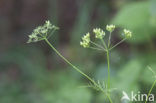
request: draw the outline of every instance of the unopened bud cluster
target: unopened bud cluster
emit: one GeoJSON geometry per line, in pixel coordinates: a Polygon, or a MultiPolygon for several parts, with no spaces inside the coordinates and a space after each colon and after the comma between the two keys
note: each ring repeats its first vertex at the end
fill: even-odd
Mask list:
{"type": "Polygon", "coordinates": [[[107,31],[112,32],[114,31],[115,27],[115,25],[110,24],[112,25],[107,25],[106,28],[107,31]]]}
{"type": "Polygon", "coordinates": [[[103,39],[104,35],[105,37],[105,33],[102,29],[98,28],[94,28],[96,29],[93,29],[93,31],[95,34],[95,38],[99,39],[103,39]]]}
{"type": "Polygon", "coordinates": [[[36,42],[42,40],[42,39],[47,37],[49,32],[54,29],[55,30],[59,28],[55,26],[50,23],[50,21],[46,21],[44,25],[43,26],[39,26],[35,29],[33,31],[31,35],[29,35],[29,39],[27,43],[36,42]]]}
{"type": "Polygon", "coordinates": [[[82,37],[82,42],[81,40],[80,45],[84,47],[84,48],[88,48],[90,44],[90,33],[88,33],[82,37]]]}
{"type": "MultiPolygon", "coordinates": [[[[93,43],[90,38],[90,33],[88,33],[82,37],[82,42],[81,40],[80,45],[84,47],[84,48],[88,48],[90,46],[90,42],[93,43]]],[[[95,38],[98,39],[102,40],[104,38],[105,34],[104,30],[103,30],[99,28],[95,28],[94,30],[93,28],[93,33],[95,34],[95,38]]],[[[131,31],[130,31],[126,29],[123,30],[125,37],[126,38],[131,38],[132,36],[132,35],[131,31]]],[[[110,32],[111,33],[114,31],[115,27],[115,25],[114,25],[110,24],[112,25],[107,25],[106,28],[106,30],[110,32]]]]}
{"type": "Polygon", "coordinates": [[[132,35],[131,31],[130,31],[126,29],[124,29],[124,33],[126,38],[131,38],[132,36],[132,35]]]}

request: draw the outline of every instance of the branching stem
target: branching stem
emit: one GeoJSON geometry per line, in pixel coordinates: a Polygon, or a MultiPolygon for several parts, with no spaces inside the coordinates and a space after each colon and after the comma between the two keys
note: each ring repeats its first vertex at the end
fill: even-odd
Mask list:
{"type": "MultiPolygon", "coordinates": [[[[62,59],[72,67],[78,72],[88,79],[90,81],[95,85],[104,93],[105,93],[103,89],[92,79],[87,75],[84,73],[70,62],[63,56],[56,50],[58,49],[54,49],[56,48],[49,42],[47,38],[44,38],[44,39],[49,46],[59,55],[62,59]]],[[[113,103],[111,99],[109,94],[106,93],[106,95],[108,98],[110,102],[111,103],[113,103]]]]}
{"type": "Polygon", "coordinates": [[[113,46],[108,50],[111,50],[126,40],[126,38],[123,39],[113,46]]]}
{"type": "Polygon", "coordinates": [[[107,47],[107,46],[104,40],[102,38],[101,41],[103,44],[106,51],[107,47]]]}
{"type": "Polygon", "coordinates": [[[92,44],[104,50],[105,51],[106,51],[105,48],[104,48],[100,45],[92,41],[90,41],[92,44]]]}
{"type": "Polygon", "coordinates": [[[110,32],[108,43],[108,49],[111,43],[111,34],[113,33],[110,32]]]}
{"type": "Polygon", "coordinates": [[[77,71],[84,76],[93,83],[95,82],[89,77],[89,76],[84,73],[79,69],[76,67],[63,56],[58,52],[55,48],[48,40],[48,39],[45,38],[45,40],[50,47],[60,56],[63,60],[71,66],[77,71]]]}
{"type": "Polygon", "coordinates": [[[109,50],[107,50],[107,60],[108,72],[108,91],[110,88],[110,61],[109,54],[109,50]]]}
{"type": "Polygon", "coordinates": [[[91,49],[98,50],[102,50],[104,49],[93,47],[89,47],[91,49]]]}

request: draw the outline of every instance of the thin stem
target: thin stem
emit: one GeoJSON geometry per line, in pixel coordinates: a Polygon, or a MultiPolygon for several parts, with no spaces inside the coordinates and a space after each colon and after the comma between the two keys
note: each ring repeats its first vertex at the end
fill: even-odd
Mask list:
{"type": "MultiPolygon", "coordinates": [[[[148,99],[150,94],[151,94],[152,90],[156,83],[156,79],[153,83],[151,88],[148,93],[147,99],[148,99]]],[[[147,103],[148,100],[146,100],[145,103],[147,103]]]]}
{"type": "Polygon", "coordinates": [[[107,96],[110,102],[113,103],[111,99],[110,95],[107,94],[107,96]]]}
{"type": "MultiPolygon", "coordinates": [[[[113,103],[111,98],[110,95],[106,93],[106,95],[108,98],[110,102],[111,103],[113,103]]],[[[104,91],[100,89],[104,94],[105,92],[104,91]]]]}
{"type": "Polygon", "coordinates": [[[107,50],[100,45],[92,41],[90,41],[91,43],[100,48],[104,50],[105,51],[107,50]]]}
{"type": "MultiPolygon", "coordinates": [[[[58,49],[54,49],[56,48],[49,42],[47,38],[44,38],[44,39],[47,43],[59,56],[67,63],[77,71],[89,80],[95,85],[104,93],[105,93],[101,87],[92,79],[87,75],[84,73],[70,62],[63,56],[56,50],[58,49]]],[[[108,98],[110,102],[111,103],[113,103],[109,95],[107,93],[106,95],[108,98]]]]}
{"type": "Polygon", "coordinates": [[[106,51],[107,49],[107,47],[105,42],[102,38],[101,40],[105,48],[106,51]]]}
{"type": "MultiPolygon", "coordinates": [[[[95,85],[105,94],[105,91],[100,87],[102,86],[99,86],[95,81],[95,85]]],[[[109,99],[110,103],[113,103],[111,98],[109,94],[106,93],[107,98],[109,99]]]]}
{"type": "Polygon", "coordinates": [[[111,34],[113,33],[110,32],[108,43],[108,49],[111,43],[111,34]]]}
{"type": "Polygon", "coordinates": [[[110,65],[109,54],[109,50],[107,50],[107,60],[108,72],[108,91],[110,88],[110,65]]]}
{"type": "Polygon", "coordinates": [[[48,39],[54,34],[55,30],[52,30],[50,34],[47,38],[48,39]]]}
{"type": "Polygon", "coordinates": [[[88,47],[91,49],[98,50],[102,50],[104,49],[92,47],[88,47]]]}
{"type": "Polygon", "coordinates": [[[60,56],[63,60],[71,66],[77,71],[84,76],[93,83],[95,83],[89,76],[84,73],[79,69],[76,67],[63,56],[58,52],[55,48],[48,40],[48,39],[45,38],[45,40],[50,47],[60,56]]]}
{"type": "MultiPolygon", "coordinates": [[[[95,85],[105,94],[105,92],[95,81],[95,85]]],[[[111,103],[113,103],[111,98],[109,94],[106,93],[106,95],[108,98],[110,102],[111,103]]]]}
{"type": "Polygon", "coordinates": [[[149,66],[147,66],[150,71],[152,72],[154,76],[156,76],[156,72],[152,70],[153,69],[149,66]]]}
{"type": "Polygon", "coordinates": [[[126,38],[123,39],[113,46],[108,50],[111,50],[126,40],[126,38]]]}

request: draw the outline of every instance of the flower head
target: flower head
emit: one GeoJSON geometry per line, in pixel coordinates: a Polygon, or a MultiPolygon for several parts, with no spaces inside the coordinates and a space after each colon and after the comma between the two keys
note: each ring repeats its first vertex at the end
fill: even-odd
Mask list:
{"type": "Polygon", "coordinates": [[[115,25],[110,24],[112,25],[107,25],[106,28],[106,30],[110,32],[114,31],[115,27],[115,25]]]}
{"type": "Polygon", "coordinates": [[[50,22],[49,20],[45,22],[44,26],[48,29],[52,29],[53,27],[53,26],[50,22]]]}
{"type": "Polygon", "coordinates": [[[90,33],[85,33],[87,34],[82,37],[82,42],[81,40],[80,45],[84,47],[84,48],[88,48],[90,45],[90,33]]]}
{"type": "Polygon", "coordinates": [[[132,36],[132,32],[130,30],[124,29],[124,33],[126,38],[131,38],[132,36]]]}
{"type": "Polygon", "coordinates": [[[94,28],[96,29],[93,29],[93,31],[95,34],[95,38],[102,39],[103,39],[104,35],[105,37],[105,33],[102,29],[98,28],[94,28]]]}
{"type": "Polygon", "coordinates": [[[59,28],[51,24],[49,20],[47,21],[46,21],[44,25],[40,26],[39,26],[35,29],[33,31],[31,35],[29,35],[29,39],[27,43],[36,42],[42,40],[44,39],[42,38],[46,38],[48,35],[49,31],[53,30],[57,30],[59,28]]]}

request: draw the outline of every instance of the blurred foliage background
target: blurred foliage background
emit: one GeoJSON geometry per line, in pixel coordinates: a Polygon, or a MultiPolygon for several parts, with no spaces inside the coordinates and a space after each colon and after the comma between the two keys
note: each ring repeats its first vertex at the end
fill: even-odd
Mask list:
{"type": "MultiPolygon", "coordinates": [[[[97,80],[103,81],[107,79],[107,64],[105,54],[101,52],[94,51],[80,47],[79,42],[82,35],[96,27],[100,27],[104,29],[107,24],[115,24],[119,27],[113,34],[112,42],[115,43],[121,39],[121,28],[129,28],[133,33],[133,38],[123,43],[111,52],[111,83],[114,88],[118,88],[112,94],[113,101],[116,103],[121,103],[121,98],[123,89],[129,94],[132,90],[137,92],[138,90],[142,93],[147,93],[151,86],[154,79],[151,72],[147,68],[148,65],[156,72],[156,0],[0,0],[0,78],[0,103],[104,103],[105,100],[104,95],[88,88],[80,88],[80,86],[86,85],[88,81],[70,67],[53,52],[44,41],[32,44],[27,44],[28,36],[36,26],[43,24],[45,20],[49,20],[55,25],[60,27],[60,30],[55,33],[50,39],[51,43],[67,58],[74,64],[79,67],[86,73],[97,80]]],[[[156,89],[155,87],[152,93],[156,93],[156,89]]]]}

